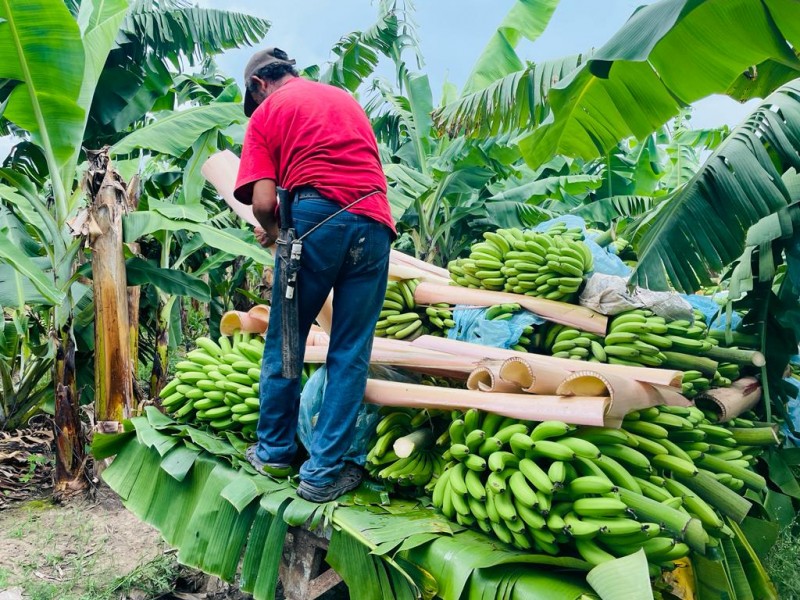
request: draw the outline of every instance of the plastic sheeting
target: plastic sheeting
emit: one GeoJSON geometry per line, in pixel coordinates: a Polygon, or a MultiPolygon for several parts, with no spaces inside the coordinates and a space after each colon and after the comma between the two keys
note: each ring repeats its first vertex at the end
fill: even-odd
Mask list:
{"type": "Polygon", "coordinates": [[[448,337],[455,340],[469,342],[481,345],[507,349],[516,344],[526,326],[542,324],[545,320],[528,311],[520,311],[514,314],[510,319],[500,320],[490,320],[485,318],[487,308],[457,305],[454,311],[455,326],[449,330],[448,337]]]}
{"type": "MultiPolygon", "coordinates": [[[[310,449],[315,425],[322,406],[327,379],[326,367],[322,366],[314,372],[305,385],[301,394],[297,433],[301,442],[306,449],[310,449]]],[[[364,466],[370,441],[380,418],[378,412],[380,407],[372,404],[363,403],[359,411],[355,427],[355,435],[350,447],[343,459],[364,466]]],[[[416,380],[393,369],[377,365],[371,365],[369,376],[382,379],[410,383],[416,380]]]]}

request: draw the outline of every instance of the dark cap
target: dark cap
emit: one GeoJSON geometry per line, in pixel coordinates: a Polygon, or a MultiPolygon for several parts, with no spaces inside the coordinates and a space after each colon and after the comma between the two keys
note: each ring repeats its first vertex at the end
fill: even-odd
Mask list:
{"type": "Polygon", "coordinates": [[[250,117],[258,105],[249,93],[247,87],[252,77],[261,69],[271,64],[276,64],[295,65],[296,61],[293,59],[289,59],[285,52],[278,48],[272,47],[258,52],[253,55],[248,62],[245,68],[244,77],[245,84],[244,99],[244,111],[246,116],[250,117]]]}

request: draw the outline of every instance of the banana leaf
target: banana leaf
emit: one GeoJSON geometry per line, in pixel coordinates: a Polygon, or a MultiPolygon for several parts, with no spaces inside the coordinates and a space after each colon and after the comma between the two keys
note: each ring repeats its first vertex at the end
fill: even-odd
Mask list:
{"type": "Polygon", "coordinates": [[[638,552],[615,560],[600,564],[592,569],[587,576],[587,581],[603,600],[625,600],[629,598],[635,598],[639,600],[652,600],[653,594],[648,569],[648,563],[644,552],[641,548],[638,552]]]}
{"type": "Polygon", "coordinates": [[[527,162],[534,167],[558,153],[588,159],[603,155],[626,137],[642,139],[675,115],[685,106],[714,93],[726,93],[740,100],[762,96],[800,74],[800,62],[791,48],[797,46],[799,32],[794,24],[800,19],[800,5],[790,0],[773,0],[766,2],[751,0],[662,0],[639,8],[618,32],[585,63],[559,82],[547,95],[554,117],[520,141],[520,147],[527,162]]]}
{"type": "Polygon", "coordinates": [[[415,598],[421,596],[427,598],[433,598],[433,593],[422,594],[413,583],[404,578],[391,579],[383,562],[370,555],[366,548],[355,539],[341,531],[335,531],[332,535],[326,560],[340,575],[347,584],[352,598],[362,598],[392,600],[396,598],[415,598]]]}
{"type": "Polygon", "coordinates": [[[724,562],[719,560],[713,561],[700,555],[696,555],[692,559],[695,577],[695,588],[697,600],[736,600],[736,595],[726,571],[724,562]]]}
{"type": "Polygon", "coordinates": [[[752,517],[746,517],[738,526],[747,541],[760,560],[765,560],[778,539],[781,529],[779,525],[773,522],[764,519],[752,517]]]}
{"type": "Polygon", "coordinates": [[[731,542],[737,554],[742,568],[754,597],[758,600],[778,600],[777,590],[769,577],[764,566],[740,526],[728,518],[729,524],[735,536],[731,542]]]}
{"type": "Polygon", "coordinates": [[[240,103],[215,102],[211,104],[169,113],[150,124],[133,132],[114,145],[111,150],[112,155],[117,156],[129,154],[138,148],[178,157],[182,155],[205,133],[210,130],[222,129],[234,123],[244,123],[248,121],[240,103]]]}
{"type": "MultiPolygon", "coordinates": [[[[752,590],[750,586],[739,556],[732,540],[726,537],[721,540],[721,544],[725,558],[725,567],[737,600],[755,600],[752,590]]],[[[764,597],[757,600],[766,600],[764,597]]]]}
{"type": "Polygon", "coordinates": [[[459,600],[470,578],[475,571],[501,565],[514,565],[518,563],[587,571],[591,565],[581,560],[569,557],[555,557],[547,555],[537,555],[514,550],[500,542],[475,531],[466,530],[449,537],[441,537],[428,544],[416,548],[403,555],[414,563],[426,565],[440,583],[439,595],[445,600],[459,600]]]}
{"type": "Polygon", "coordinates": [[[462,92],[468,94],[485,88],[497,80],[523,68],[523,63],[514,50],[523,38],[533,42],[543,33],[560,0],[517,0],[490,39],[487,45],[477,60],[462,92]]]}
{"type": "MultiPolygon", "coordinates": [[[[798,151],[800,144],[800,80],[796,80],[780,88],[761,103],[758,108],[721,143],[689,182],[642,219],[637,228],[633,239],[639,261],[630,281],[651,289],[666,289],[669,282],[682,291],[691,292],[710,282],[710,272],[717,272],[740,256],[744,246],[777,229],[779,236],[789,214],[778,217],[770,214],[780,211],[786,213],[792,199],[780,174],[791,168],[800,166],[798,151]],[[747,230],[756,225],[752,235],[747,230]]],[[[733,295],[735,287],[732,281],[731,290],[733,295]]]]}
{"type": "Polygon", "coordinates": [[[327,559],[345,579],[354,597],[375,598],[458,598],[465,589],[485,597],[531,598],[536,597],[557,600],[595,598],[582,581],[581,571],[588,571],[589,564],[577,559],[532,555],[510,549],[477,532],[464,530],[415,502],[394,502],[390,507],[356,505],[354,495],[320,506],[298,499],[290,482],[280,482],[248,473],[236,448],[225,439],[180,423],[150,409],[145,416],[130,420],[130,430],[117,438],[98,437],[98,456],[118,450],[114,461],[102,474],[107,484],[119,493],[126,506],[142,520],[155,526],[169,544],[177,548],[179,561],[231,581],[241,563],[241,587],[259,600],[274,597],[282,546],[289,524],[334,527],[327,559]],[[492,569],[503,580],[500,588],[480,570],[492,569]],[[548,591],[548,596],[531,595],[540,588],[548,591]]]}
{"type": "Polygon", "coordinates": [[[577,577],[563,573],[550,573],[543,571],[530,572],[513,566],[502,566],[475,571],[470,580],[467,591],[467,599],[472,600],[493,600],[497,599],[524,600],[595,600],[599,598],[577,577]]]}

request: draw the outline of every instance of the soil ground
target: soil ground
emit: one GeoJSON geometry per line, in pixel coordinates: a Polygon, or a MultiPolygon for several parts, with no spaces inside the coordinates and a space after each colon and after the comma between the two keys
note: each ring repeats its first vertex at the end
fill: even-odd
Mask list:
{"type": "MultiPolygon", "coordinates": [[[[252,597],[217,579],[177,564],[174,552],[165,544],[156,530],[139,520],[124,508],[118,497],[106,488],[98,488],[95,500],[76,501],[64,506],[57,506],[48,500],[32,500],[0,511],[0,600],[246,600],[252,597]]],[[[323,597],[332,600],[341,600],[349,597],[341,584],[323,597]]],[[[284,597],[280,590],[275,600],[280,600],[284,597]]]]}

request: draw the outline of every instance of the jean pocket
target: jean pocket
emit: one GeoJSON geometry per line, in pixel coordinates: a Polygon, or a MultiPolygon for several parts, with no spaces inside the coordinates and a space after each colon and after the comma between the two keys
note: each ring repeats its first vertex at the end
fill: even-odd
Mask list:
{"type": "Polygon", "coordinates": [[[303,247],[301,257],[301,268],[316,273],[322,272],[341,265],[346,239],[346,224],[327,222],[311,232],[311,230],[318,222],[294,218],[297,237],[310,233],[303,241],[303,247]]]}
{"type": "Polygon", "coordinates": [[[376,222],[359,223],[357,234],[353,236],[348,251],[346,259],[348,266],[363,272],[364,271],[380,270],[384,268],[389,254],[391,243],[389,232],[385,226],[376,222]]]}

